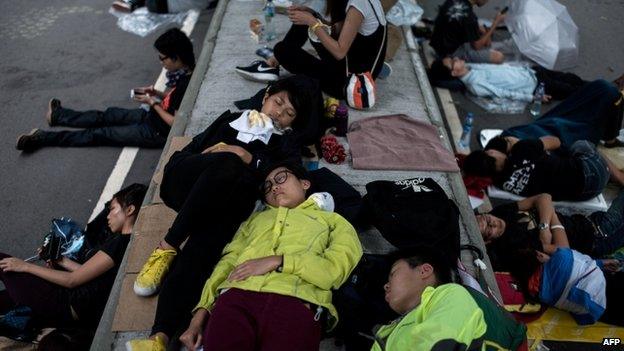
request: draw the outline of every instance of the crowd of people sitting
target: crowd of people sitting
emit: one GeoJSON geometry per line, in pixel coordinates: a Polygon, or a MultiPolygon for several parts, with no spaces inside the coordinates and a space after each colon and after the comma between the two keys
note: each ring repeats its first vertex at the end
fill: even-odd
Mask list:
{"type": "MultiPolygon", "coordinates": [[[[349,312],[335,295],[348,296],[346,288],[368,260],[358,236],[359,217],[345,214],[341,197],[302,166],[302,150],[322,135],[323,94],[345,100],[351,73],[368,73],[373,81],[383,71],[387,32],[384,12],[379,0],[328,0],[323,15],[304,6],[291,6],[287,13],[292,25],[269,59],[234,69],[244,78],[271,82],[239,112],[225,111],[183,149],[175,152],[164,166],[159,197],[178,214],[138,274],[132,289],[139,297],[160,294],[149,339],[128,340],[126,350],[164,350],[179,342],[189,350],[319,350],[321,339],[335,330],[348,329],[352,319],[340,317],[349,312]],[[309,38],[317,56],[302,48],[309,38]],[[294,74],[280,79],[280,67],[294,74]]],[[[595,148],[603,140],[606,147],[623,147],[617,137],[622,121],[622,78],[613,83],[602,80],[588,82],[572,74],[504,64],[505,55],[491,47],[492,34],[506,15],[499,12],[490,28],[480,27],[472,6],[483,6],[488,0],[447,0],[440,8],[430,43],[438,55],[429,72],[433,84],[460,84],[473,94],[530,101],[539,83],[546,83],[546,100],[565,100],[531,124],[511,128],[465,158],[462,167],[466,176],[489,177],[498,188],[527,198],[475,216],[494,269],[508,271],[517,279],[528,299],[572,312],[580,325],[602,321],[624,327],[624,308],[618,296],[624,286],[621,262],[608,256],[624,245],[624,192],[620,192],[607,211],[569,215],[555,210],[553,200],[583,201],[599,195],[610,179],[624,186],[624,173],[595,148]]],[[[368,287],[382,291],[382,304],[391,318],[379,318],[371,340],[362,338],[357,346],[375,350],[481,350],[496,331],[507,327],[507,349],[516,349],[525,339],[525,328],[514,322],[480,292],[461,284],[456,265],[457,256],[435,247],[403,247],[384,258],[383,283],[368,287]]],[[[108,224],[89,232],[107,232],[89,247],[81,263],[64,257],[48,261],[45,267],[0,253],[0,278],[6,288],[0,292],[0,314],[27,305],[37,325],[61,328],[97,325],[128,244],[147,188],[137,183],[116,193],[103,213],[108,224]]],[[[131,146],[163,148],[196,66],[192,41],[179,29],[169,29],[153,43],[168,79],[165,92],[150,86],[134,88],[134,99],[148,108],[78,112],[64,107],[57,98],[50,99],[46,120],[50,126],[78,127],[85,130],[53,132],[37,130],[19,137],[16,148],[28,153],[47,146],[131,146]]],[[[116,1],[132,10],[140,1],[116,1]]],[[[450,251],[459,251],[459,232],[456,228],[457,246],[450,251]]]]}

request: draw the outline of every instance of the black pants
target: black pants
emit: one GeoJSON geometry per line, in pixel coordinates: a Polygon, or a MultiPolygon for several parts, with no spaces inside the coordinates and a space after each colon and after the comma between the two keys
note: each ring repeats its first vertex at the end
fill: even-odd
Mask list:
{"type": "Polygon", "coordinates": [[[544,83],[545,89],[545,93],[552,96],[556,100],[564,100],[579,89],[588,82],[573,73],[553,71],[539,66],[535,66],[531,68],[535,71],[538,82],[544,83]]]}
{"type": "Polygon", "coordinates": [[[64,108],[57,109],[51,118],[54,125],[87,129],[76,131],[44,132],[38,140],[39,146],[61,146],[70,147],[93,146],[133,146],[149,148],[162,148],[166,141],[167,135],[161,135],[148,121],[148,112],[142,109],[126,109],[113,107],[102,111],[93,110],[82,112],[64,108]]]}
{"type": "MultiPolygon", "coordinates": [[[[5,286],[5,290],[0,291],[0,314],[4,314],[18,305],[31,307],[32,312],[32,316],[38,325],[59,327],[75,325],[71,313],[68,289],[47,281],[34,275],[26,273],[4,272],[0,269],[0,279],[5,286]]],[[[11,256],[0,252],[0,260],[11,256]]]]}
{"type": "Polygon", "coordinates": [[[251,169],[241,161],[239,157],[230,153],[218,153],[214,154],[196,154],[185,156],[176,162],[174,167],[166,167],[161,188],[161,196],[167,205],[179,212],[165,239],[170,245],[178,247],[188,236],[188,240],[179,254],[161,289],[152,333],[161,332],[171,337],[182,328],[186,328],[190,320],[192,310],[199,301],[203,286],[220,258],[222,249],[232,238],[241,222],[245,220],[253,209],[258,192],[258,183],[251,169]]]}
{"type": "Polygon", "coordinates": [[[302,74],[319,80],[322,90],[326,93],[332,96],[340,99],[344,98],[344,90],[346,82],[346,63],[344,59],[339,61],[334,58],[320,43],[311,42],[320,57],[318,58],[304,50],[303,46],[308,38],[308,26],[300,25],[292,25],[285,37],[282,41],[277,43],[274,48],[274,54],[280,65],[293,74],[302,74]]]}
{"type": "Polygon", "coordinates": [[[604,314],[601,317],[599,321],[619,326],[624,326],[624,300],[622,297],[622,291],[624,291],[624,272],[619,272],[614,274],[609,273],[605,273],[606,283],[606,291],[607,307],[604,314]]]}

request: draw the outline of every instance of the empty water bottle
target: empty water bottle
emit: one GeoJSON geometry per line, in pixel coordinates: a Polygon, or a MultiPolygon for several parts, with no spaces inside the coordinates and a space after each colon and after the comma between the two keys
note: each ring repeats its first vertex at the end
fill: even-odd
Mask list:
{"type": "Polygon", "coordinates": [[[531,103],[529,111],[534,118],[536,118],[540,115],[541,111],[542,102],[545,94],[545,88],[544,83],[539,83],[539,84],[535,91],[532,103],[531,103]]]}
{"type": "Polygon", "coordinates": [[[265,20],[264,31],[264,39],[268,42],[276,38],[276,36],[273,22],[272,21],[275,15],[275,8],[274,4],[272,0],[267,0],[264,9],[264,16],[265,20]]]}
{"type": "Polygon", "coordinates": [[[474,117],[472,113],[469,112],[464,119],[462,135],[461,136],[458,144],[461,149],[468,149],[470,145],[471,136],[473,124],[474,117]]]}

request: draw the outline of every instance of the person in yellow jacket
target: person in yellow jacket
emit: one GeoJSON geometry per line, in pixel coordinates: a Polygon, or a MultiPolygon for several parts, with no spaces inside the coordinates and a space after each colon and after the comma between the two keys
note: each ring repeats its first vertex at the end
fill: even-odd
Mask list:
{"type": "Polygon", "coordinates": [[[180,339],[189,350],[195,350],[202,344],[204,351],[219,350],[274,350],[319,350],[323,317],[327,313],[327,327],[333,327],[337,321],[337,313],[332,303],[332,291],[345,282],[361,257],[362,249],[355,229],[340,215],[323,209],[333,210],[333,201],[328,193],[317,193],[306,199],[306,192],[310,186],[305,170],[299,165],[283,164],[271,169],[263,186],[267,208],[254,214],[241,226],[231,242],[224,248],[222,256],[206,283],[190,325],[180,339]]]}
{"type": "Polygon", "coordinates": [[[467,290],[460,285],[451,283],[451,269],[444,259],[434,252],[415,249],[396,253],[396,260],[391,269],[388,282],[384,287],[386,300],[391,308],[402,316],[390,324],[383,326],[376,331],[372,351],[402,351],[481,350],[486,327],[483,313],[467,290]]]}

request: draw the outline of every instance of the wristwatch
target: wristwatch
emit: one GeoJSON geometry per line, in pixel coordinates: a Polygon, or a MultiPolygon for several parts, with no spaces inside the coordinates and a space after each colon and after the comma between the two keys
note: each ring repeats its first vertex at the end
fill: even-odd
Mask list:
{"type": "Polygon", "coordinates": [[[538,228],[540,230],[546,230],[550,228],[549,224],[547,223],[539,223],[538,228]]]}

